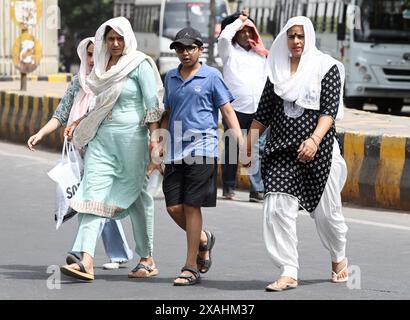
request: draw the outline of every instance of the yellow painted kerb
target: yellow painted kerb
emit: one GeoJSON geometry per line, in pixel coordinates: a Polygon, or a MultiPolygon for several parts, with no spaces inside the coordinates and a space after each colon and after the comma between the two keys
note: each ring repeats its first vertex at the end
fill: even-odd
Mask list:
{"type": "Polygon", "coordinates": [[[36,128],[36,122],[39,111],[40,99],[40,97],[33,97],[33,108],[30,120],[29,127],[29,134],[30,136],[34,134],[40,128],[36,128]]]}
{"type": "Polygon", "coordinates": [[[26,124],[28,111],[29,105],[28,107],[29,101],[29,96],[25,95],[23,98],[23,107],[20,118],[18,120],[18,129],[17,133],[20,137],[24,136],[24,129],[26,124]]]}
{"type": "Polygon", "coordinates": [[[347,201],[351,200],[355,200],[360,198],[360,191],[359,186],[360,174],[364,157],[364,151],[365,137],[363,134],[349,133],[345,133],[344,138],[344,157],[347,165],[348,175],[347,179],[342,192],[343,199],[347,201]]]}
{"type": "Polygon", "coordinates": [[[20,96],[16,94],[14,96],[14,106],[11,120],[9,124],[10,136],[11,139],[15,139],[14,138],[16,134],[16,125],[15,127],[18,112],[21,106],[19,104],[20,96]]]}
{"type": "Polygon", "coordinates": [[[10,108],[10,98],[11,98],[9,93],[6,93],[5,96],[5,105],[2,107],[4,108],[1,119],[0,120],[0,136],[5,137],[7,134],[8,116],[10,108]]]}
{"type": "Polygon", "coordinates": [[[377,204],[383,207],[397,207],[400,202],[400,184],[405,161],[406,138],[402,137],[383,137],[382,139],[380,153],[380,159],[375,182],[375,195],[377,204]]]}
{"type": "Polygon", "coordinates": [[[67,75],[65,74],[52,74],[48,75],[48,81],[51,83],[58,83],[67,82],[67,75]]]}

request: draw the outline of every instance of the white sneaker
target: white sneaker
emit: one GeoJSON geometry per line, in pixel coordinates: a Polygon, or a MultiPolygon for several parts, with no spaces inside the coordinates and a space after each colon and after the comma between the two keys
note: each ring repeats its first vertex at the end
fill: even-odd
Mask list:
{"type": "Polygon", "coordinates": [[[103,269],[110,270],[119,269],[120,264],[116,262],[108,262],[110,263],[106,263],[102,265],[103,269]]]}

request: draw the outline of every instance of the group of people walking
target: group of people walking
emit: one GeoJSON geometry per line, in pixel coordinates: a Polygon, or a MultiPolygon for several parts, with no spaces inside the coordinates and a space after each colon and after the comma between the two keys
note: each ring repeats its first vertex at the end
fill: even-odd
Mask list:
{"type": "Polygon", "coordinates": [[[180,30],[170,46],[179,58],[180,65],[166,74],[163,85],[154,61],[148,56],[137,50],[137,42],[129,21],[122,17],[110,19],[99,27],[94,38],[83,39],[78,48],[81,64],[79,74],[74,78],[51,120],[27,142],[32,151],[43,137],[63,125],[68,125],[64,133],[84,155],[84,171],[80,187],[69,205],[78,212],[79,226],[74,243],[61,272],[76,279],[94,280],[94,256],[97,240],[101,234],[111,263],[106,268],[114,268],[133,258],[119,220],[129,216],[131,220],[136,252],[141,259],[127,275],[132,278],[155,277],[159,272],[153,257],[154,205],[153,198],[147,191],[148,176],[156,169],[163,173],[163,189],[168,214],[186,234],[187,244],[186,259],[173,283],[176,287],[200,283],[201,275],[209,271],[212,265],[212,252],[216,239],[216,235],[204,227],[201,208],[217,206],[218,118],[220,112],[227,138],[223,158],[223,197],[233,200],[238,160],[252,172],[249,201],[263,201],[263,238],[269,255],[281,272],[280,277],[265,288],[269,291],[282,291],[298,285],[298,262],[296,220],[299,209],[307,210],[315,221],[320,238],[331,257],[331,281],[346,282],[348,278],[347,261],[345,250],[347,228],[342,214],[340,193],[347,175],[346,165],[342,157],[335,129],[335,120],[343,115],[343,65],[316,49],[314,27],[307,17],[292,17],[276,38],[270,50],[266,50],[255,26],[245,10],[224,19],[218,42],[219,53],[224,64],[223,74],[199,60],[204,44],[200,32],[190,27],[180,30]]]}

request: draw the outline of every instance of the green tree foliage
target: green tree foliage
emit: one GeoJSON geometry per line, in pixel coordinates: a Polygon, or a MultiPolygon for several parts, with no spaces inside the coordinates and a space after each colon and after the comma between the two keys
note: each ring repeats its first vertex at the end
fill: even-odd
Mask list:
{"type": "Polygon", "coordinates": [[[61,22],[62,30],[68,30],[77,38],[81,38],[94,35],[97,28],[105,21],[113,17],[113,0],[59,0],[58,2],[61,12],[61,22]]]}

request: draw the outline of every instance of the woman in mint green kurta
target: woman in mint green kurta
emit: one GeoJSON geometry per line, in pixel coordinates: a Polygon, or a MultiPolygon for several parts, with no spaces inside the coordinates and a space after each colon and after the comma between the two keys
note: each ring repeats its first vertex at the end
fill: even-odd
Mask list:
{"type": "MultiPolygon", "coordinates": [[[[85,158],[85,167],[83,179],[71,205],[77,212],[95,214],[110,218],[123,218],[130,214],[131,219],[137,218],[145,221],[135,224],[134,237],[136,241],[138,256],[147,257],[152,256],[153,238],[152,230],[153,214],[153,199],[146,191],[146,170],[149,159],[148,148],[148,130],[145,124],[145,112],[144,101],[147,108],[147,116],[152,117],[159,105],[155,81],[151,65],[145,60],[133,71],[128,75],[122,91],[111,112],[100,126],[94,139],[89,142],[85,158]],[[126,209],[116,215],[114,211],[119,209],[126,209]],[[137,205],[140,210],[135,210],[137,205]]],[[[80,241],[76,241],[75,246],[80,241]]]]}
{"type": "MultiPolygon", "coordinates": [[[[93,140],[89,143],[85,158],[86,167],[83,180],[71,205],[76,207],[81,212],[98,211],[99,215],[113,218],[113,212],[118,208],[129,208],[143,188],[143,184],[149,159],[148,148],[148,130],[145,124],[145,113],[144,101],[149,115],[151,109],[156,110],[159,104],[154,76],[150,64],[146,60],[128,75],[120,95],[110,113],[100,126],[93,140]]],[[[126,214],[122,213],[121,218],[126,214]]]]}
{"type": "Polygon", "coordinates": [[[73,209],[80,213],[80,225],[73,249],[84,254],[81,263],[68,265],[60,268],[64,274],[77,278],[89,280],[94,279],[93,270],[93,259],[98,231],[96,226],[102,217],[108,218],[121,219],[129,215],[131,219],[137,254],[141,257],[139,264],[128,276],[133,277],[146,277],[158,274],[152,255],[153,249],[153,224],[154,214],[153,199],[146,191],[147,181],[146,174],[149,161],[149,131],[156,129],[162,114],[158,94],[158,73],[152,59],[140,53],[136,54],[136,50],[130,50],[136,40],[128,21],[124,18],[114,18],[105,23],[97,30],[96,39],[95,69],[90,76],[90,88],[94,91],[97,97],[96,107],[79,125],[74,137],[75,144],[77,132],[79,137],[97,122],[98,118],[102,116],[102,121],[88,142],[84,166],[84,177],[76,194],[70,204],[73,209]],[[104,57],[105,50],[111,53],[110,59],[99,64],[99,54],[104,57]],[[122,47],[122,52],[117,59],[115,47],[122,47]],[[111,84],[104,79],[114,79],[111,84]],[[98,39],[102,39],[103,43],[98,44],[98,39]],[[115,78],[119,73],[120,82],[115,78]],[[105,70],[100,70],[102,65],[105,70]]]}

